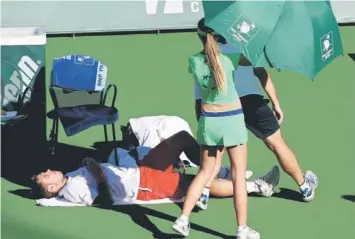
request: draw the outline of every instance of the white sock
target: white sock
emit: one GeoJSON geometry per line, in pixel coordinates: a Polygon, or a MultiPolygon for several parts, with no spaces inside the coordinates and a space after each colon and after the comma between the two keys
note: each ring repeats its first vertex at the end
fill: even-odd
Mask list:
{"type": "Polygon", "coordinates": [[[189,218],[187,216],[183,215],[182,215],[178,218],[181,219],[184,221],[189,221],[189,218]]]}
{"type": "Polygon", "coordinates": [[[301,186],[300,184],[300,189],[301,191],[305,191],[305,189],[308,189],[310,187],[306,180],[305,180],[303,184],[301,186]]]}
{"type": "Polygon", "coordinates": [[[247,180],[247,192],[250,193],[256,193],[260,192],[260,190],[257,186],[254,181],[252,182],[248,182],[247,180]]]}
{"type": "Polygon", "coordinates": [[[208,199],[209,196],[210,188],[208,187],[204,187],[202,194],[206,196],[207,196],[208,199]]]}
{"type": "Polygon", "coordinates": [[[238,226],[237,231],[242,231],[248,228],[246,227],[248,226],[238,226]]]}

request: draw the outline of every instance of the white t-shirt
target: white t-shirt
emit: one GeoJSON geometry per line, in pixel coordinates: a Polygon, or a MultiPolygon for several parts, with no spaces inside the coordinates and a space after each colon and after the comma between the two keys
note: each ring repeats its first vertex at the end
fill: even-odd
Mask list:
{"type": "Polygon", "coordinates": [[[98,187],[93,177],[86,168],[82,167],[75,171],[67,174],[68,180],[64,187],[60,191],[58,196],[62,197],[71,202],[80,204],[91,205],[95,199],[98,195],[98,187]]]}
{"type": "MultiPolygon", "coordinates": [[[[114,203],[125,202],[131,202],[135,201],[138,193],[140,178],[139,168],[133,157],[125,157],[119,160],[119,168],[109,163],[100,164],[107,178],[107,182],[112,195],[112,199],[114,203]]],[[[88,205],[91,205],[98,195],[98,187],[95,180],[86,167],[82,167],[75,171],[67,174],[68,180],[66,184],[59,193],[59,196],[64,198],[70,202],[88,205]]]]}
{"type": "MultiPolygon", "coordinates": [[[[234,73],[234,81],[237,92],[239,97],[242,97],[248,95],[255,94],[263,96],[263,94],[260,88],[260,86],[259,79],[254,75],[254,71],[252,66],[238,66],[237,70],[234,73]]],[[[240,48],[226,44],[224,45],[220,45],[221,52],[224,53],[241,53],[240,48]]],[[[199,86],[195,80],[194,79],[195,85],[195,99],[197,100],[202,98],[202,97],[199,86]]]]}

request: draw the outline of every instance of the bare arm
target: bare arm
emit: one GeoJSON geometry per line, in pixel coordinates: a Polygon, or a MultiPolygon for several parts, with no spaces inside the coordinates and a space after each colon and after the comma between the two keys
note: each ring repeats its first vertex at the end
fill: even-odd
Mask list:
{"type": "Polygon", "coordinates": [[[271,77],[266,70],[262,67],[257,67],[259,68],[254,68],[254,73],[257,77],[259,80],[263,88],[269,97],[273,105],[280,105],[279,101],[277,96],[276,89],[273,82],[271,77]]]}
{"type": "MultiPolygon", "coordinates": [[[[280,104],[277,95],[275,87],[271,78],[267,71],[262,67],[256,67],[258,68],[254,68],[254,73],[256,77],[258,77],[259,80],[263,88],[269,97],[273,105],[277,105],[278,107],[280,104]]],[[[241,66],[252,66],[252,65],[248,59],[242,54],[241,54],[239,62],[240,67],[241,66]]]]}
{"type": "Polygon", "coordinates": [[[248,59],[242,54],[240,56],[239,62],[239,66],[252,66],[252,65],[248,59]]]}
{"type": "Polygon", "coordinates": [[[272,103],[274,112],[278,119],[280,124],[282,123],[283,119],[283,113],[280,107],[280,103],[277,94],[276,89],[273,82],[271,77],[267,71],[262,67],[257,67],[259,68],[254,68],[254,73],[255,75],[259,80],[264,90],[268,96],[272,103]]]}

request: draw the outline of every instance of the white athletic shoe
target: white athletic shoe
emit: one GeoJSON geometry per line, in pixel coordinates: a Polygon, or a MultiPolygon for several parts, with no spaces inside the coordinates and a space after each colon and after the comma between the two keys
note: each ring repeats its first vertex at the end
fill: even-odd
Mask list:
{"type": "Polygon", "coordinates": [[[315,191],[318,186],[318,177],[311,171],[306,171],[306,172],[304,176],[305,181],[308,183],[309,187],[303,190],[300,190],[304,201],[308,202],[313,200],[315,196],[315,191]]]}
{"type": "Polygon", "coordinates": [[[246,227],[240,228],[238,228],[237,233],[236,239],[260,239],[260,234],[254,230],[247,226],[246,227]]]}
{"type": "MultiPolygon", "coordinates": [[[[232,176],[230,170],[230,168],[228,167],[221,167],[218,175],[217,178],[220,179],[232,180],[232,176]]],[[[253,174],[253,172],[249,170],[247,170],[246,173],[246,180],[248,180],[253,174]]]]}
{"type": "Polygon", "coordinates": [[[274,166],[267,174],[263,176],[256,179],[255,182],[256,186],[258,187],[260,191],[258,194],[265,197],[270,197],[272,196],[274,192],[274,188],[279,184],[280,175],[280,171],[278,166],[274,166]]]}
{"type": "Polygon", "coordinates": [[[175,222],[173,226],[172,227],[173,230],[186,237],[189,235],[190,229],[190,224],[188,220],[183,220],[185,219],[178,218],[175,222]]]}
{"type": "Polygon", "coordinates": [[[206,210],[208,206],[208,202],[209,196],[208,196],[204,194],[202,194],[199,199],[196,203],[196,205],[199,209],[204,210],[206,210]]]}
{"type": "Polygon", "coordinates": [[[250,179],[252,177],[253,173],[252,171],[248,170],[246,172],[246,180],[250,179]]]}

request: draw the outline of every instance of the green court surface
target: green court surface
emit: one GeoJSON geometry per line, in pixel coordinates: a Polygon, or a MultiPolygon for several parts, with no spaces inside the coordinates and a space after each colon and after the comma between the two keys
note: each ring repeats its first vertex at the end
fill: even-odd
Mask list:
{"type": "MultiPolygon", "coordinates": [[[[338,239],[355,238],[355,186],[354,182],[355,168],[355,115],[354,111],[355,63],[347,54],[339,58],[319,74],[314,82],[294,73],[271,71],[285,115],[284,123],[282,129],[284,137],[296,154],[303,168],[312,170],[318,174],[320,182],[315,201],[309,203],[297,202],[297,192],[287,191],[281,195],[288,195],[289,199],[280,197],[265,198],[249,197],[249,225],[261,232],[262,239],[338,239]]],[[[117,103],[121,117],[118,124],[126,124],[129,118],[133,117],[162,114],[179,116],[188,121],[194,133],[196,129],[194,114],[193,82],[187,71],[187,62],[188,56],[200,50],[201,46],[195,33],[176,33],[172,34],[80,37],[76,38],[49,38],[47,46],[47,82],[52,58],[73,53],[82,53],[92,55],[107,64],[109,81],[119,87],[117,103]]],[[[1,234],[3,239],[38,238],[98,239],[129,238],[178,238],[171,229],[172,222],[180,214],[180,208],[175,204],[134,207],[120,207],[117,211],[94,208],[37,208],[34,201],[11,194],[7,192],[21,187],[2,179],[1,198],[1,234]],[[163,236],[152,235],[160,231],[163,236]],[[133,210],[135,216],[131,217],[133,210]]],[[[231,198],[210,200],[208,211],[191,214],[192,229],[190,238],[224,238],[235,235],[236,224],[231,198]]],[[[248,168],[254,171],[254,175],[260,175],[277,163],[272,154],[254,136],[250,135],[248,168]]],[[[60,142],[87,147],[98,141],[103,141],[102,127],[98,127],[69,138],[61,131],[60,142]]],[[[341,27],[345,53],[355,53],[355,27],[341,27]]],[[[289,177],[282,172],[280,188],[299,191],[297,187],[289,177]]],[[[53,108],[48,95],[48,109],[53,108]]],[[[47,130],[52,126],[48,120],[47,130]]],[[[228,164],[227,157],[223,163],[228,164]]]]}

